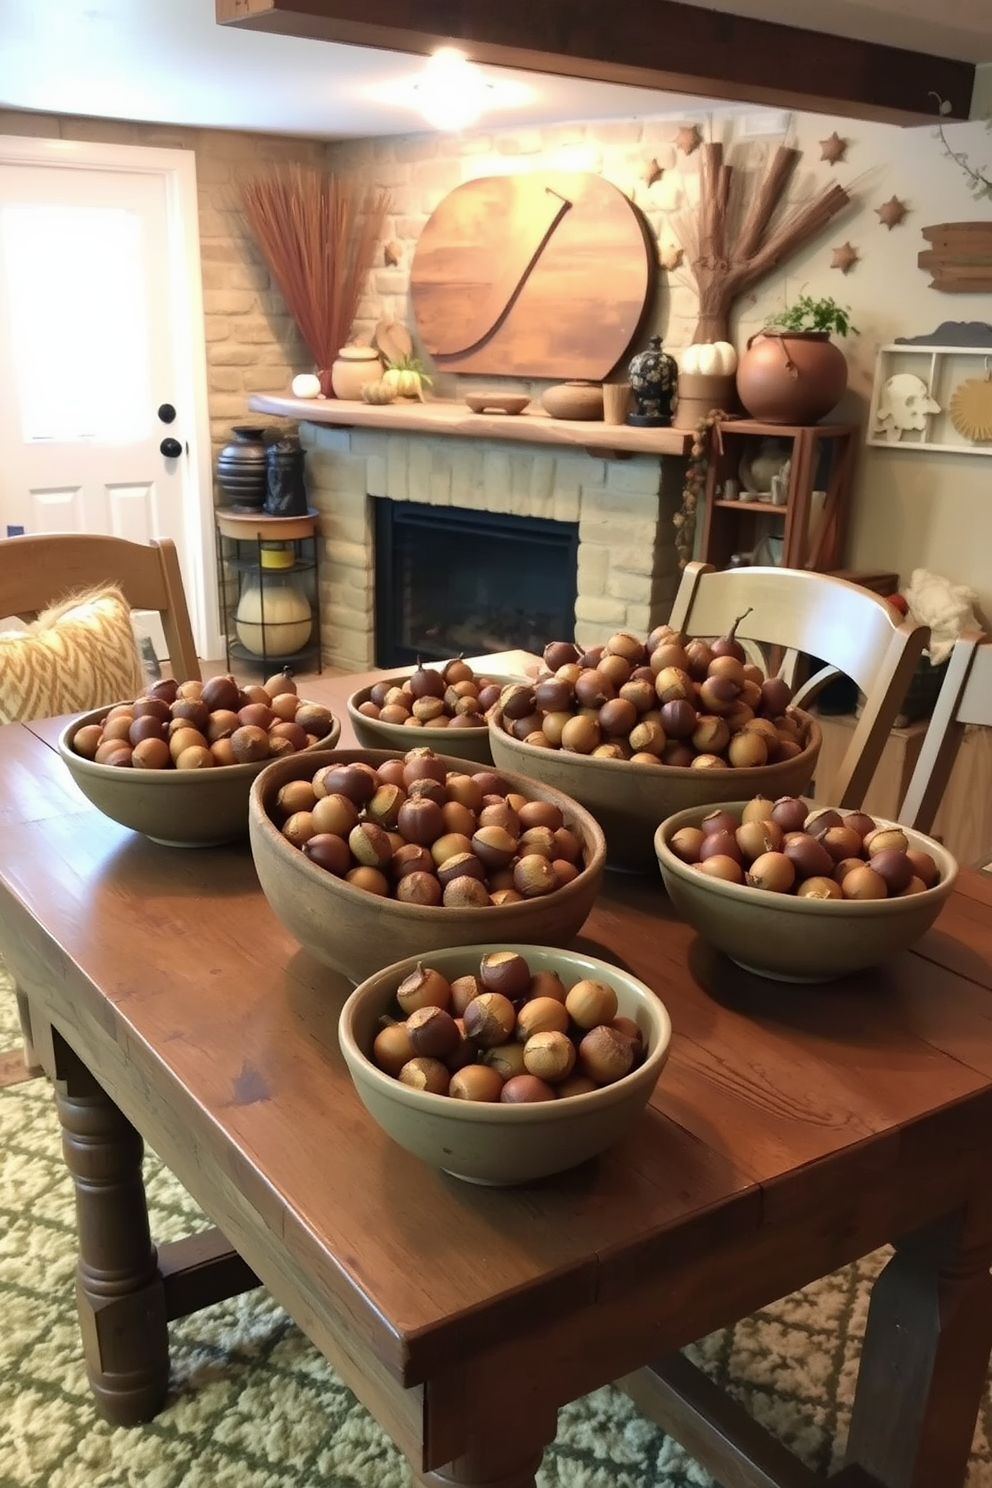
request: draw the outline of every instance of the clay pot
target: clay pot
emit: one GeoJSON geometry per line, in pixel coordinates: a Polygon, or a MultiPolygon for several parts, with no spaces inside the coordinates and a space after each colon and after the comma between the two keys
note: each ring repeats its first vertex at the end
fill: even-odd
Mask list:
{"type": "Polygon", "coordinates": [[[604,416],[602,384],[573,380],[548,387],[541,396],[541,403],[546,412],[553,417],[561,419],[602,421],[604,416]]]}
{"type": "Polygon", "coordinates": [[[737,390],[745,410],[754,419],[772,423],[799,425],[816,423],[835,407],[847,387],[848,369],[845,357],[826,332],[802,332],[762,330],[749,339],[737,371],[737,390]]]}
{"type": "Polygon", "coordinates": [[[344,400],[361,400],[362,388],[367,384],[380,380],[385,370],[385,366],[376,349],[368,346],[350,345],[340,349],[331,369],[330,388],[336,398],[344,400]]]}

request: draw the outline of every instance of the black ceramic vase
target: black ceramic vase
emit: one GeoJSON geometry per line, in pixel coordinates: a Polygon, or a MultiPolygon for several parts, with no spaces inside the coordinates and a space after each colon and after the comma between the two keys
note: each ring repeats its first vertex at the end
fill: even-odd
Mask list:
{"type": "Polygon", "coordinates": [[[628,375],[635,407],[627,416],[627,424],[640,427],[670,427],[677,398],[678,368],[675,359],[663,350],[661,335],[652,335],[647,349],[635,355],[628,365],[628,375]]]}
{"type": "Polygon", "coordinates": [[[308,499],[305,481],[305,453],[296,438],[288,437],[279,440],[268,447],[266,458],[266,492],[264,506],[266,513],[273,516],[305,516],[308,510],[308,499]]]}
{"type": "Polygon", "coordinates": [[[266,495],[266,464],[267,448],[264,438],[264,428],[236,425],[232,429],[233,441],[221,449],[216,462],[216,476],[227,506],[247,511],[262,511],[266,495]]]}

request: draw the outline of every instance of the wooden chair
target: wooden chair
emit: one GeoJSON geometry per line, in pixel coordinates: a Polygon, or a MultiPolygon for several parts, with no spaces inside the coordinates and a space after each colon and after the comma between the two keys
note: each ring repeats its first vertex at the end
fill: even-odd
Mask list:
{"type": "Polygon", "coordinates": [[[992,641],[986,641],[982,631],[967,631],[955,641],[937,700],[898,817],[906,825],[929,834],[949,780],[967,725],[992,726],[992,641]]]}
{"type": "Polygon", "coordinates": [[[52,533],[0,539],[0,616],[32,617],[69,591],[94,587],[106,582],[119,584],[132,609],[159,612],[173,674],[187,679],[201,676],[175,544],[171,539],[157,539],[146,545],[115,537],[90,534],[52,533]]]}
{"type": "Polygon", "coordinates": [[[739,615],[736,635],[746,647],[758,648],[767,666],[769,654],[783,657],[774,674],[793,678],[801,654],[820,659],[825,665],[797,689],[793,702],[804,707],[838,674],[852,678],[866,699],[848,748],[832,781],[817,780],[816,798],[826,803],[854,808],[861,805],[930,632],[928,627],[903,619],[880,596],[851,582],[818,572],[777,567],[753,567],[721,571],[695,561],[687,565],[668,623],[688,636],[714,637],[728,633],[739,615]]]}
{"type": "MultiPolygon", "coordinates": [[[[175,545],[171,539],[158,539],[146,545],[111,536],[68,533],[52,533],[0,539],[0,618],[16,616],[29,620],[68,592],[117,583],[133,609],[159,612],[171,666],[175,676],[190,679],[201,675],[175,545]]],[[[32,1048],[27,1004],[15,986],[25,1045],[24,1063],[32,1073],[37,1069],[32,1048]]]]}

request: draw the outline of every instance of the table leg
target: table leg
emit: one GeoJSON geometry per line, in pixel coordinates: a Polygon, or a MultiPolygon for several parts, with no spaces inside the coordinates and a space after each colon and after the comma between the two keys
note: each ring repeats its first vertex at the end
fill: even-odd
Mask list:
{"type": "Polygon", "coordinates": [[[464,1455],[440,1468],[425,1472],[414,1469],[414,1481],[423,1488],[534,1488],[546,1445],[553,1441],[557,1430],[557,1411],[551,1411],[539,1442],[527,1439],[508,1422],[503,1422],[504,1430],[488,1439],[475,1438],[464,1455]]]}
{"type": "Polygon", "coordinates": [[[959,1488],[964,1482],[976,1419],[985,1386],[992,1341],[992,1198],[985,1196],[969,1211],[945,1217],[896,1243],[896,1252],[877,1281],[872,1294],[845,1461],[866,1471],[883,1488],[959,1488]]]}
{"type": "Polygon", "coordinates": [[[154,1417],[164,1403],[170,1376],[165,1295],[150,1234],[142,1172],[143,1140],[67,1045],[56,1035],[56,1099],[63,1130],[63,1153],[75,1186],[78,1243],[77,1300],[87,1371],[99,1410],[115,1425],[133,1425],[154,1417]]]}

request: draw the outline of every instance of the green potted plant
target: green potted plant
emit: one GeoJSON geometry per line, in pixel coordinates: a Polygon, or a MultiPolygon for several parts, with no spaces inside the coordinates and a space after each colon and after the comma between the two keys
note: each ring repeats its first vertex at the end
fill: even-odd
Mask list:
{"type": "Polygon", "coordinates": [[[851,333],[858,334],[857,328],[850,321],[850,307],[840,305],[831,297],[814,298],[807,294],[799,296],[793,303],[771,318],[766,324],[767,329],[785,330],[795,333],[822,333],[845,336],[851,333]]]}
{"type": "Polygon", "coordinates": [[[749,339],[738,368],[737,388],[742,404],[753,419],[796,426],[817,423],[836,406],[847,386],[848,370],[844,354],[831,338],[857,332],[850,319],[850,310],[830,297],[815,298],[804,293],[785,309],[769,319],[764,328],[749,339]]]}

